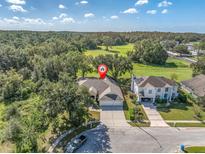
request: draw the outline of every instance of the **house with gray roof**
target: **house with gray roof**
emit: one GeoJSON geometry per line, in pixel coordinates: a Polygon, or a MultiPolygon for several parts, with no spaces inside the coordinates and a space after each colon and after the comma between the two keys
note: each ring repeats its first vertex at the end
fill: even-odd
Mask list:
{"type": "Polygon", "coordinates": [[[169,101],[170,101],[178,96],[178,86],[176,82],[172,80],[168,79],[164,77],[149,76],[145,77],[137,77],[133,75],[132,77],[131,86],[131,90],[137,95],[139,103],[140,102],[150,102],[154,103],[156,99],[163,99],[169,101]]]}
{"type": "Polygon", "coordinates": [[[182,81],[181,84],[182,88],[186,91],[191,94],[195,97],[201,97],[205,96],[205,75],[201,74],[201,75],[196,76],[189,80],[182,81]]]}
{"type": "Polygon", "coordinates": [[[104,78],[106,79],[88,78],[83,78],[78,81],[78,84],[87,88],[91,96],[92,97],[98,101],[100,106],[123,106],[123,104],[124,98],[122,92],[120,88],[114,80],[108,77],[104,78]]]}

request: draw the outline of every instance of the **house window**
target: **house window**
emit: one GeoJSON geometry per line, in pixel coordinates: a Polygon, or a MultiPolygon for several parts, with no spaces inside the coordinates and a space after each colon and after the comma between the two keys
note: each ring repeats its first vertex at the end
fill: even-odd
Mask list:
{"type": "Polygon", "coordinates": [[[168,92],[169,88],[165,88],[165,92],[168,92]]]}
{"type": "Polygon", "coordinates": [[[152,94],[152,90],[149,90],[149,94],[152,94]]]}
{"type": "Polygon", "coordinates": [[[161,89],[159,88],[158,87],[157,92],[161,92],[161,89]]]}

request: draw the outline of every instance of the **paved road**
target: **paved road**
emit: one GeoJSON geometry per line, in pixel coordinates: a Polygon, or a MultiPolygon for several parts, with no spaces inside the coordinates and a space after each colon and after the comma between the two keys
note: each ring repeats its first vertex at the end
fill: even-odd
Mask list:
{"type": "Polygon", "coordinates": [[[169,127],[165,121],[163,119],[159,113],[156,108],[152,103],[148,102],[146,103],[142,103],[143,108],[146,113],[149,120],[151,124],[149,125],[152,127],[169,127]]]}
{"type": "Polygon", "coordinates": [[[135,127],[129,128],[124,127],[120,128],[119,127],[115,128],[111,128],[107,129],[105,126],[101,125],[98,128],[84,133],[89,136],[89,137],[85,145],[83,145],[79,150],[75,151],[79,153],[84,152],[90,152],[88,153],[97,152],[114,152],[118,153],[120,152],[124,153],[153,152],[175,152],[179,149],[179,145],[183,143],[183,144],[188,145],[205,145],[205,129],[201,128],[184,129],[168,128],[133,128],[135,127]]]}
{"type": "Polygon", "coordinates": [[[148,152],[146,153],[157,152],[176,152],[179,148],[179,144],[192,145],[205,145],[205,128],[183,128],[159,127],[150,127],[144,128],[132,127],[126,124],[125,123],[124,113],[120,109],[116,110],[109,109],[104,109],[100,116],[104,116],[102,120],[107,126],[106,127],[103,123],[96,128],[82,133],[88,136],[88,139],[84,145],[79,149],[75,152],[82,153],[80,152],[89,153],[107,152],[124,153],[137,153],[142,152],[140,153],[148,152]]]}

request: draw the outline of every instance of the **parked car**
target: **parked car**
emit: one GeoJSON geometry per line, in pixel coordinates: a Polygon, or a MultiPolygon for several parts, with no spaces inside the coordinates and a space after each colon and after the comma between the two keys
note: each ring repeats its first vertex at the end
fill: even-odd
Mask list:
{"type": "Polygon", "coordinates": [[[66,150],[64,150],[68,153],[72,153],[76,151],[74,150],[77,150],[79,148],[86,142],[87,138],[85,135],[80,135],[80,136],[72,140],[71,139],[71,143],[70,141],[66,147],[66,150]]]}

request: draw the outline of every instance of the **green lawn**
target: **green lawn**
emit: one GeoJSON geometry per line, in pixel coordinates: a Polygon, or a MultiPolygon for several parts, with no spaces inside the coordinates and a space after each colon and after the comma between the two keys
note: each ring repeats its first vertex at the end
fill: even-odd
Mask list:
{"type": "Polygon", "coordinates": [[[183,123],[179,122],[181,123],[166,123],[172,127],[205,127],[205,124],[203,123],[183,123]]]}
{"type": "MultiPolygon", "coordinates": [[[[173,73],[175,73],[176,74],[178,78],[177,81],[180,81],[190,79],[192,78],[192,70],[189,65],[189,63],[183,60],[172,58],[169,57],[166,64],[164,65],[146,65],[137,63],[133,63],[133,73],[138,76],[163,76],[169,78],[170,78],[173,73]]],[[[102,49],[106,48],[102,46],[100,48],[103,50],[97,49],[99,50],[88,50],[88,51],[84,53],[89,56],[94,56],[109,54],[118,53],[124,56],[126,56],[126,53],[129,51],[133,50],[133,44],[127,44],[129,45],[117,46],[113,46],[112,49],[114,51],[118,51],[116,52],[109,52],[102,49]]],[[[95,72],[87,75],[89,78],[89,76],[93,76],[97,77],[98,76],[97,72],[95,72]]],[[[130,78],[130,74],[126,74],[121,77],[126,78],[130,78]]]]}
{"type": "MultiPolygon", "coordinates": [[[[185,103],[181,103],[177,104],[174,104],[168,107],[158,107],[158,110],[163,118],[166,120],[196,120],[198,119],[194,118],[195,113],[194,111],[194,107],[185,103]]],[[[205,119],[205,112],[201,111],[202,119],[205,119]]]]}
{"type": "Polygon", "coordinates": [[[205,146],[193,146],[191,147],[187,147],[185,148],[185,152],[190,153],[205,153],[205,146]]]}
{"type": "MultiPolygon", "coordinates": [[[[191,79],[192,75],[192,69],[190,68],[188,63],[182,60],[180,60],[172,58],[168,58],[166,65],[163,66],[151,65],[138,64],[134,63],[133,65],[134,69],[133,68],[133,73],[138,76],[163,76],[169,78],[170,78],[173,73],[175,73],[176,74],[178,78],[177,81],[183,81],[181,80],[191,79]]],[[[123,77],[131,77],[129,76],[131,75],[127,74],[123,77]]]]}

